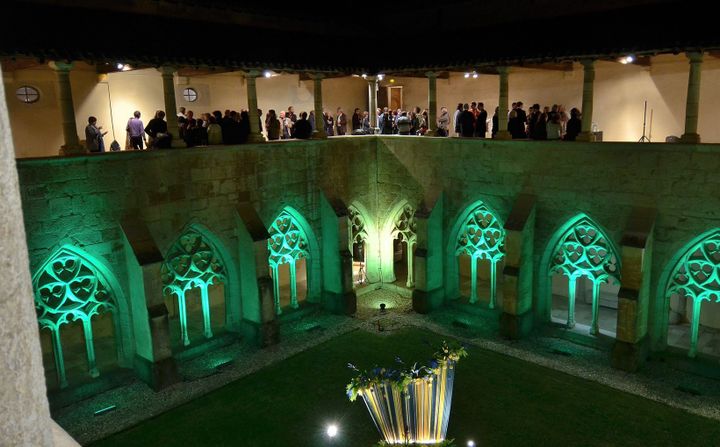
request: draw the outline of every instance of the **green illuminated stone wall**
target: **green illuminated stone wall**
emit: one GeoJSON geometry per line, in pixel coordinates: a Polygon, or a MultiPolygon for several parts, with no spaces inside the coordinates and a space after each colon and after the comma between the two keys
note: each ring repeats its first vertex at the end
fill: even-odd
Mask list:
{"type": "MultiPolygon", "coordinates": [[[[404,201],[417,209],[431,208],[442,192],[443,246],[448,247],[451,229],[470,205],[481,199],[504,222],[520,192],[537,195],[535,222],[535,289],[533,306],[537,320],[547,319],[547,307],[540,289],[549,267],[541,262],[556,231],[572,217],[584,212],[603,228],[618,247],[629,213],[635,206],[656,207],[658,212],[654,236],[650,301],[650,332],[657,348],[662,348],[667,321],[665,304],[657,300],[659,277],[677,251],[695,237],[715,227],[720,217],[717,195],[720,184],[720,147],[713,145],[692,145],[605,143],[600,144],[395,137],[356,137],[233,147],[201,148],[139,153],[116,153],[90,157],[18,160],[31,269],[34,273],[59,246],[73,244],[111,267],[126,297],[133,295],[128,278],[125,244],[119,222],[126,216],[134,216],[146,223],[160,251],[165,254],[187,225],[200,224],[210,231],[237,267],[242,254],[238,248],[237,204],[249,201],[268,228],[286,205],[304,216],[322,249],[321,194],[367,212],[380,241],[368,255],[378,269],[385,222],[391,210],[404,201]]],[[[322,262],[312,262],[310,276],[322,283],[322,262]]],[[[376,280],[388,272],[368,271],[368,277],[376,280]]],[[[132,322],[120,322],[130,328],[132,322]]]]}

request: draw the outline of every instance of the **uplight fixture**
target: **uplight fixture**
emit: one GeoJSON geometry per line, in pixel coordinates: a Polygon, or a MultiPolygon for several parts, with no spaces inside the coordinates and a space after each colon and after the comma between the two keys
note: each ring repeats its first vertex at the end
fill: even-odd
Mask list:
{"type": "Polygon", "coordinates": [[[338,432],[338,426],[335,424],[331,424],[327,426],[326,433],[329,438],[333,438],[337,436],[338,432]]]}
{"type": "Polygon", "coordinates": [[[476,447],[476,443],[472,440],[468,440],[467,443],[467,447],[476,447]]]}

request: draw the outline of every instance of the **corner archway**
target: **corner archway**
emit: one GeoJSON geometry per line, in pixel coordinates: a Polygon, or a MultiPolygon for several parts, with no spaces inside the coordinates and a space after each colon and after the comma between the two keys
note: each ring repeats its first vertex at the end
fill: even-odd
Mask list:
{"type": "Polygon", "coordinates": [[[381,256],[382,260],[382,281],[388,283],[404,280],[405,286],[409,288],[414,287],[413,266],[413,256],[417,238],[416,234],[415,209],[404,199],[392,207],[383,229],[381,242],[382,246],[381,256]]]}
{"type": "Polygon", "coordinates": [[[40,331],[47,330],[50,336],[49,348],[42,342],[44,354],[52,353],[53,365],[46,365],[46,369],[54,368],[57,379],[57,386],[62,389],[68,387],[70,379],[75,379],[75,370],[79,369],[80,358],[85,357],[88,375],[93,378],[99,377],[101,369],[108,368],[125,363],[127,350],[124,345],[130,346],[129,335],[121,328],[131,326],[126,322],[122,323],[121,318],[126,319],[128,315],[122,291],[110,270],[100,261],[75,246],[64,245],[52,254],[33,275],[34,297],[40,331]],[[66,361],[69,355],[74,360],[70,364],[66,361]],[[99,344],[102,349],[96,349],[99,344]]]}
{"type": "Polygon", "coordinates": [[[620,282],[620,259],[616,246],[602,227],[585,214],[580,214],[571,219],[556,231],[543,257],[541,268],[550,286],[547,290],[551,321],[564,322],[567,328],[574,328],[577,322],[588,327],[589,335],[598,335],[602,329],[609,335],[615,336],[617,320],[617,294],[620,282]],[[605,294],[601,294],[601,284],[607,284],[614,287],[605,294]],[[601,306],[607,310],[601,323],[601,306]],[[577,302],[577,297],[581,298],[580,307],[577,302]],[[581,292],[578,296],[578,285],[581,292]]]}
{"type": "Polygon", "coordinates": [[[497,213],[481,200],[477,200],[464,209],[453,225],[448,243],[447,282],[447,296],[456,298],[466,293],[471,304],[478,302],[478,286],[479,278],[478,263],[486,262],[488,268],[487,279],[489,286],[488,308],[492,309],[496,308],[497,294],[497,268],[504,257],[504,250],[505,232],[503,224],[497,213]]]}
{"type": "Polygon", "coordinates": [[[713,347],[720,338],[720,284],[720,229],[714,229],[703,234],[684,246],[674,257],[670,264],[670,268],[666,271],[660,288],[662,301],[668,319],[667,338],[668,345],[687,350],[689,358],[695,357],[698,352],[715,356],[719,354],[713,347]]]}
{"type": "Polygon", "coordinates": [[[354,287],[370,284],[378,281],[378,259],[377,230],[373,221],[366,209],[360,202],[352,202],[348,208],[348,215],[350,231],[349,245],[349,249],[353,257],[353,281],[354,287]]]}
{"type": "Polygon", "coordinates": [[[284,307],[298,308],[301,301],[313,299],[319,295],[319,281],[314,263],[319,259],[319,247],[310,226],[303,216],[290,206],[286,206],[280,212],[269,227],[268,249],[269,253],[268,261],[273,281],[275,306],[275,311],[278,315],[282,313],[284,307]]]}

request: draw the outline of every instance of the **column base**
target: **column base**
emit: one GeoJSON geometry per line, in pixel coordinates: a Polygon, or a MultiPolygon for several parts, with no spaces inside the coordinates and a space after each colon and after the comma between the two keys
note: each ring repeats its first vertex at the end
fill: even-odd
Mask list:
{"type": "Polygon", "coordinates": [[[427,291],[416,289],[412,291],[412,307],[415,312],[422,314],[426,314],[441,307],[444,301],[444,290],[440,288],[432,291],[427,291]]]}
{"type": "Polygon", "coordinates": [[[177,366],[174,358],[170,357],[161,360],[151,361],[139,356],[135,356],[135,369],[138,376],[156,392],[168,387],[176,383],[180,382],[180,377],[177,370],[177,366]]]}
{"type": "Polygon", "coordinates": [[[681,136],[680,141],[681,143],[692,144],[699,144],[701,143],[701,139],[699,134],[695,133],[689,133],[691,134],[686,133],[681,136]]]}
{"type": "Polygon", "coordinates": [[[312,139],[326,139],[327,137],[327,135],[324,130],[319,130],[321,131],[317,131],[313,132],[312,137],[312,139]]]}
{"type": "Polygon", "coordinates": [[[250,133],[247,142],[250,143],[263,143],[266,141],[262,134],[258,134],[250,133]]]}
{"type": "Polygon", "coordinates": [[[357,310],[357,297],[355,291],[354,290],[341,294],[332,292],[324,291],[323,294],[324,308],[331,312],[331,313],[350,316],[355,314],[357,310]]]}
{"type": "Polygon", "coordinates": [[[512,136],[510,132],[508,131],[498,131],[496,134],[495,139],[498,140],[508,140],[512,139],[512,136]]]}
{"type": "Polygon", "coordinates": [[[431,137],[435,137],[438,136],[437,131],[437,129],[433,129],[433,130],[428,129],[424,135],[425,136],[431,137]]]}
{"type": "Polygon", "coordinates": [[[520,315],[514,315],[503,312],[500,316],[499,326],[500,334],[502,337],[513,340],[518,340],[528,335],[532,331],[533,323],[533,318],[532,311],[528,311],[520,315]]]}
{"type": "Polygon", "coordinates": [[[591,132],[581,132],[576,136],[576,141],[587,142],[594,142],[595,140],[595,135],[591,132]]]}
{"type": "Polygon", "coordinates": [[[646,359],[648,355],[648,336],[635,343],[631,343],[617,340],[613,346],[611,354],[611,364],[614,368],[629,372],[635,372],[639,370],[646,359]]]}

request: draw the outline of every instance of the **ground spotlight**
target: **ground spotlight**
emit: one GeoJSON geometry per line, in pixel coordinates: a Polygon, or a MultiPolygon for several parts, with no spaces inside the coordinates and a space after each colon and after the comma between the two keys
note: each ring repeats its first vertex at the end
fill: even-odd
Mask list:
{"type": "Polygon", "coordinates": [[[385,313],[386,311],[386,305],[385,303],[381,303],[379,306],[380,310],[381,313],[385,313]]]}
{"type": "Polygon", "coordinates": [[[476,447],[476,443],[472,440],[468,440],[467,443],[467,447],[476,447]]]}
{"type": "Polygon", "coordinates": [[[329,438],[333,438],[337,436],[338,432],[338,426],[335,424],[331,424],[327,426],[326,433],[329,438]]]}

